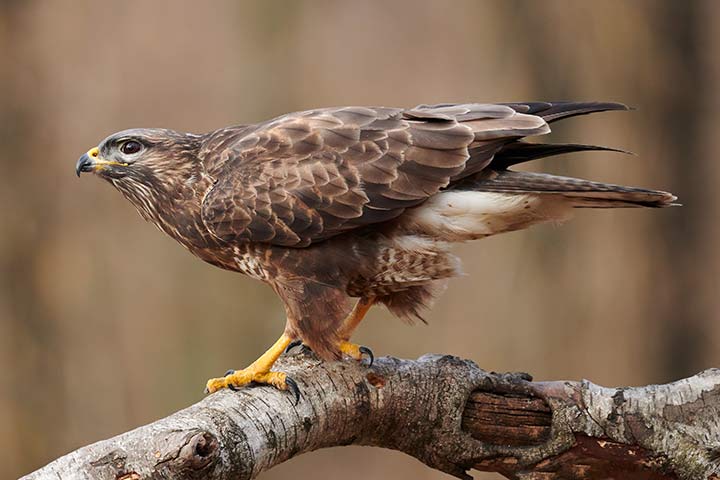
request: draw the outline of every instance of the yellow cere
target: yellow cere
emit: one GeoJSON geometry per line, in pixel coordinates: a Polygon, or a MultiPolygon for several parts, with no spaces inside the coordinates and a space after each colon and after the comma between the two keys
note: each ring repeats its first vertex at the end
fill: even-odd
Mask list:
{"type": "Polygon", "coordinates": [[[101,170],[110,165],[125,166],[129,165],[126,163],[114,161],[109,161],[103,160],[99,158],[99,147],[94,147],[88,151],[87,154],[93,161],[93,167],[96,172],[101,170]]]}

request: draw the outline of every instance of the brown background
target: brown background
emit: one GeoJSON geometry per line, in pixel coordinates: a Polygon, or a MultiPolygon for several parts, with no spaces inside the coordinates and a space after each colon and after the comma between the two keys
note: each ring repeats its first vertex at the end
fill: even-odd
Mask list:
{"type": "MultiPolygon", "coordinates": [[[[487,370],[528,370],[539,379],[586,378],[608,386],[666,382],[720,363],[720,299],[715,282],[720,268],[718,206],[720,119],[720,1],[537,1],[150,2],[136,1],[0,1],[0,226],[0,478],[23,474],[74,448],[158,418],[201,398],[205,379],[252,361],[282,331],[283,310],[269,289],[257,282],[203,264],[142,220],[118,193],[93,177],[74,178],[75,159],[113,131],[146,125],[201,132],[231,124],[259,121],[289,111],[321,106],[360,104],[403,106],[442,101],[615,100],[630,103],[639,110],[581,118],[556,127],[553,140],[599,143],[631,150],[639,156],[589,153],[537,162],[532,168],[608,181],[668,189],[678,194],[685,207],[660,211],[584,211],[563,228],[545,226],[458,247],[468,276],[455,280],[429,316],[430,325],[410,328],[374,310],[356,337],[380,354],[414,357],[432,351],[471,357],[487,370]]],[[[339,448],[302,456],[266,474],[263,478],[443,478],[412,459],[394,452],[357,448],[339,448]]]]}

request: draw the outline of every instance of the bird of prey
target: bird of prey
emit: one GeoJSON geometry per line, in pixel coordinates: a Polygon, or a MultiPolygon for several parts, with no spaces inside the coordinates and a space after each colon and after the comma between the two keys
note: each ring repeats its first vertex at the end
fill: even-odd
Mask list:
{"type": "Polygon", "coordinates": [[[284,373],[270,370],[277,358],[294,342],[302,342],[323,359],[352,358],[360,361],[368,350],[349,340],[371,305],[381,304],[403,320],[419,319],[422,307],[428,306],[446,280],[460,273],[460,261],[449,252],[453,244],[567,219],[575,208],[667,207],[677,199],[671,193],[511,169],[518,163],[568,152],[613,149],[591,145],[532,143],[524,138],[550,133],[549,122],[596,112],[627,109],[623,104],[595,102],[525,103],[420,105],[414,108],[358,107],[326,108],[287,114],[259,124],[234,126],[199,135],[163,129],[131,129],[111,135],[78,159],[75,173],[92,172],[112,184],[134,205],[141,215],[201,259],[216,266],[243,273],[268,284],[283,301],[288,319],[283,333],[273,346],[248,367],[207,381],[206,392],[239,387],[255,382],[298,393],[296,384],[284,373]]]}

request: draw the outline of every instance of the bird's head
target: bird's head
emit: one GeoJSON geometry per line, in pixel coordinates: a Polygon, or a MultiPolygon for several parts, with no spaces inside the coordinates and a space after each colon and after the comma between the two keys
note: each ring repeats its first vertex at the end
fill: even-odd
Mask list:
{"type": "Polygon", "coordinates": [[[119,132],[111,135],[79,158],[75,167],[76,174],[91,172],[110,182],[128,198],[145,217],[154,217],[153,212],[146,211],[149,204],[157,205],[158,201],[188,196],[188,191],[200,177],[201,163],[198,159],[201,136],[162,129],[133,129],[119,132]]]}
{"type": "Polygon", "coordinates": [[[197,156],[200,136],[163,129],[132,129],[119,132],[109,136],[98,145],[80,157],[76,164],[76,173],[79,177],[82,172],[92,172],[106,179],[121,180],[127,178],[138,181],[152,177],[160,178],[168,174],[182,177],[184,172],[193,169],[197,156]]]}

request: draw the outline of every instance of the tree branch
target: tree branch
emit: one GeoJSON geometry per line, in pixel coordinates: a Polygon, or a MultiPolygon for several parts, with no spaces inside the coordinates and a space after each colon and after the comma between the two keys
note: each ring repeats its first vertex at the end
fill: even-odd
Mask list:
{"type": "Polygon", "coordinates": [[[321,448],[350,444],[382,447],[402,451],[439,470],[461,478],[470,478],[466,472],[472,468],[500,473],[508,478],[526,480],[577,479],[718,479],[720,451],[720,370],[710,370],[672,384],[632,388],[603,388],[588,382],[531,382],[528,374],[501,374],[485,372],[471,362],[448,356],[427,355],[415,361],[381,357],[371,368],[350,362],[321,362],[309,353],[282,357],[276,367],[294,377],[303,394],[298,405],[293,405],[292,395],[267,387],[247,388],[237,392],[222,391],[168,417],[113,438],[77,450],[24,477],[29,480],[67,478],[130,480],[150,478],[205,479],[249,479],[294,456],[321,448]]]}

